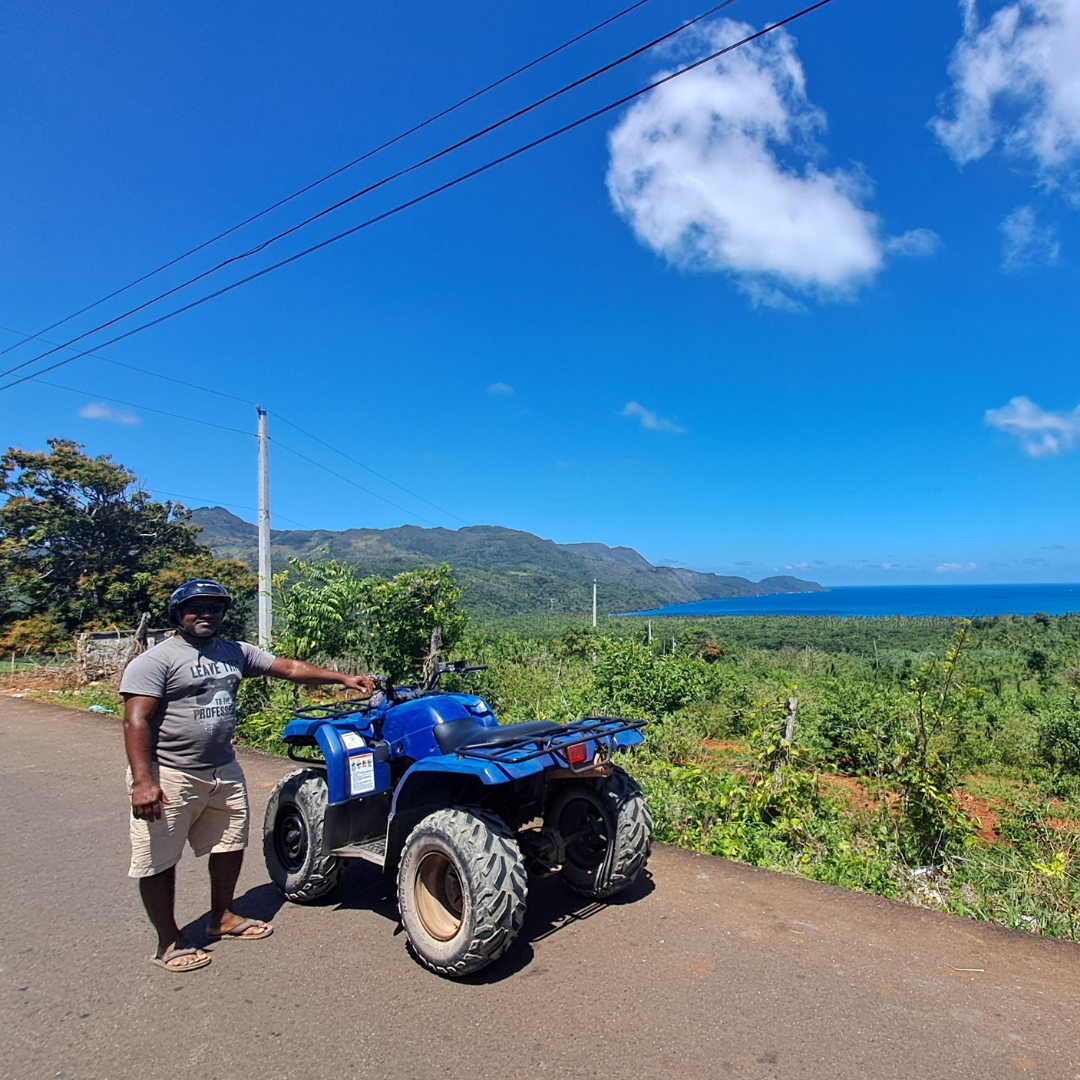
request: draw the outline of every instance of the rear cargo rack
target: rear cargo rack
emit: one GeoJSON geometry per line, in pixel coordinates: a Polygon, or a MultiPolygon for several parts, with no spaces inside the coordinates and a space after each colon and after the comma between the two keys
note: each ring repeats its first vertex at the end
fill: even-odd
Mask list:
{"type": "Polygon", "coordinates": [[[646,726],[647,721],[602,717],[589,717],[567,724],[558,731],[544,736],[525,736],[517,742],[500,747],[487,749],[480,747],[472,749],[464,747],[453,752],[459,757],[480,759],[506,765],[518,764],[586,742],[597,741],[605,745],[609,752],[614,749],[613,737],[626,732],[638,730],[646,726]]]}

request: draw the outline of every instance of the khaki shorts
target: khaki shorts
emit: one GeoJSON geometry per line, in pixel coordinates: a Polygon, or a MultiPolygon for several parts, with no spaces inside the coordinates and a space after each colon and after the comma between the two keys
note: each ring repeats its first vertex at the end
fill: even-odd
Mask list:
{"type": "MultiPolygon", "coordinates": [[[[130,817],[132,856],[129,876],[135,878],[149,877],[168,869],[180,860],[185,842],[189,842],[196,856],[242,850],[248,845],[249,811],[244,775],[236,760],[224,767],[195,771],[183,771],[155,763],[151,765],[152,775],[162,789],[166,801],[162,808],[162,817],[154,822],[130,817]]],[[[129,768],[127,775],[129,795],[132,787],[132,775],[129,768]]]]}

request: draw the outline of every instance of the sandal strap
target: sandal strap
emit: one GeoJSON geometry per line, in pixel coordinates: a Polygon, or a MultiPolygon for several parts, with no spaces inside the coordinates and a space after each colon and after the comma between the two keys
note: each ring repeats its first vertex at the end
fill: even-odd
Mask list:
{"type": "Polygon", "coordinates": [[[246,918],[228,931],[219,931],[218,934],[210,936],[229,937],[241,937],[245,936],[245,931],[253,928],[261,930],[270,926],[262,920],[246,918]]]}
{"type": "MultiPolygon", "coordinates": [[[[198,948],[191,946],[186,946],[178,948],[173,947],[165,951],[159,958],[163,962],[167,964],[174,959],[190,956],[197,956],[200,951],[198,948]]],[[[187,966],[185,965],[175,965],[178,966],[187,966]]]]}

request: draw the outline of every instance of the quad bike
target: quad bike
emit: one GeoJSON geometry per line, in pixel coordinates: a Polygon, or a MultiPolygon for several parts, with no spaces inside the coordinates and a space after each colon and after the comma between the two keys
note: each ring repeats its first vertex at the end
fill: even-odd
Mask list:
{"type": "MultiPolygon", "coordinates": [[[[282,733],[290,756],[305,767],[283,778],[271,794],[264,822],[264,854],[271,879],[292,902],[311,902],[335,887],[344,859],[360,858],[396,874],[399,914],[414,954],[427,968],[451,978],[477,971],[503,954],[517,936],[526,914],[527,872],[559,875],[572,890],[591,899],[606,899],[628,887],[644,868],[652,846],[652,820],[640,787],[612,761],[614,751],[643,743],[642,721],[594,716],[564,725],[541,721],[500,726],[486,701],[475,695],[398,687],[379,679],[381,690],[369,700],[299,709],[282,733]]],[[[464,675],[485,669],[458,663],[438,665],[438,674],[464,675]]]]}

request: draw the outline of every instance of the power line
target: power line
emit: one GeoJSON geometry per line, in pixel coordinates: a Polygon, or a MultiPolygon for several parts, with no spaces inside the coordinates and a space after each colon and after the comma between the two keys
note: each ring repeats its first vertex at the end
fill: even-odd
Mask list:
{"type": "MultiPolygon", "coordinates": [[[[545,61],[646,4],[651,0],[639,0],[635,3],[521,67],[469,95],[396,136],[222,232],[107,295],[54,323],[35,334],[23,336],[29,340],[45,340],[41,336],[132,288],[222,239],[401,141],[545,61]]],[[[18,342],[0,351],[0,356],[10,352],[25,342],[18,342]]]]}
{"type": "Polygon", "coordinates": [[[229,258],[115,317],[67,341],[0,373],[0,379],[122,321],[230,265],[259,253],[278,241],[304,228],[323,217],[388,184],[461,148],[651,49],[732,4],[736,0],[723,1],[691,20],[609,63],[439,151],[375,182],[247,250],[229,258]]]}
{"type": "MultiPolygon", "coordinates": [[[[146,490],[154,494],[165,495],[174,498],[190,500],[203,503],[208,505],[212,503],[217,505],[248,510],[257,513],[257,508],[241,504],[236,504],[217,499],[201,496],[194,496],[170,492],[149,487],[146,490]]],[[[305,531],[311,531],[305,525],[274,511],[274,517],[292,524],[305,531]]]]}
{"type": "MultiPolygon", "coordinates": [[[[307,437],[322,445],[414,498],[466,526],[472,523],[421,496],[308,431],[275,410],[273,416],[307,437]]],[[[192,383],[133,365],[119,362],[95,352],[86,355],[123,368],[183,386],[215,395],[258,408],[257,403],[198,384],[192,383]]],[[[46,385],[79,393],[83,392],[51,383],[45,380],[34,380],[46,385]]],[[[1,330],[27,338],[32,337],[9,327],[0,326],[1,330]]],[[[135,408],[153,411],[150,407],[103,398],[135,408]]],[[[85,391],[89,397],[96,395],[85,391]]]]}
{"type": "MultiPolygon", "coordinates": [[[[137,372],[179,385],[205,392],[246,405],[256,406],[255,402],[223,392],[201,384],[192,383],[107,357],[96,352],[90,352],[82,354],[118,367],[137,372]]],[[[49,344],[58,344],[36,335],[32,335],[4,326],[0,326],[0,330],[19,336],[26,340],[37,339],[49,344]]]]}
{"type": "Polygon", "coordinates": [[[271,412],[275,417],[309,438],[338,454],[354,464],[358,465],[382,480],[403,491],[422,502],[466,526],[470,526],[471,523],[440,506],[420,496],[356,459],[311,433],[302,428],[279,413],[271,412]]]}
{"type": "MultiPolygon", "coordinates": [[[[94,348],[104,348],[166,321],[279,269],[390,217],[552,140],[600,116],[605,114],[682,75],[768,34],[832,2],[832,0],[820,0],[810,6],[764,29],[746,37],[576,120],[423,193],[346,230],[157,318],[113,338],[94,348]]],[[[0,387],[1,392],[90,354],[90,349],[42,369],[39,373],[30,373],[0,387]]]]}
{"type": "MultiPolygon", "coordinates": [[[[694,62],[578,119],[452,179],[350,228],[159,317],[121,334],[95,347],[104,348],[166,321],[279,269],[403,211],[583,125],[682,75],[766,35],[829,4],[832,0],[819,1],[786,18],[694,62]]],[[[42,375],[90,354],[90,349],[41,369],[42,375]]],[[[0,391],[7,390],[37,377],[37,373],[30,373],[0,387],[0,391]]]]}
{"type": "Polygon", "coordinates": [[[131,408],[147,411],[191,423],[199,424],[254,438],[254,433],[232,427],[147,406],[55,383],[42,379],[35,378],[35,381],[43,385],[88,397],[95,397],[105,401],[131,408]]]}
{"type": "Polygon", "coordinates": [[[410,516],[415,517],[434,528],[440,527],[433,522],[403,507],[359,484],[347,477],[275,439],[274,444],[279,448],[284,450],[359,489],[367,494],[379,499],[400,510],[410,516]]]}
{"type": "MultiPolygon", "coordinates": [[[[86,391],[41,379],[35,378],[34,381],[42,385],[89,397],[96,397],[102,400],[132,408],[150,412],[187,422],[199,424],[255,438],[255,433],[195,418],[186,416],[136,403],[99,394],[91,394],[86,391]]],[[[411,518],[415,518],[424,522],[434,528],[439,528],[437,524],[422,516],[363,486],[314,459],[307,456],[275,439],[274,444],[290,453],[357,488],[369,495],[401,511],[411,518]]],[[[323,442],[293,424],[289,424],[298,430],[319,442],[323,442]]],[[[457,520],[463,520],[444,510],[440,511],[457,520]]],[[[394,486],[401,487],[401,485],[394,484],[394,486]]],[[[420,496],[412,496],[419,499],[420,496]]],[[[391,484],[395,483],[388,480],[391,484]]],[[[425,502],[428,500],[420,500],[425,502]]]]}

